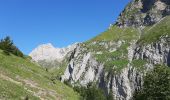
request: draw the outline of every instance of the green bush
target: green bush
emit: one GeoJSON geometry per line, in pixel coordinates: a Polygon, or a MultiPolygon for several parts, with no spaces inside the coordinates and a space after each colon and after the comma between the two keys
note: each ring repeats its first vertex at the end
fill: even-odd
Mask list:
{"type": "Polygon", "coordinates": [[[78,92],[80,94],[81,98],[81,100],[107,100],[107,98],[104,94],[104,92],[100,89],[94,86],[89,86],[87,87],[74,87],[74,90],[78,92]]]}
{"type": "Polygon", "coordinates": [[[148,74],[144,77],[144,81],[143,88],[139,91],[137,91],[134,95],[134,100],[170,100],[170,69],[168,67],[162,66],[159,66],[155,67],[153,71],[146,73],[148,74]]]}
{"type": "Polygon", "coordinates": [[[111,90],[107,97],[107,100],[114,100],[113,95],[113,91],[111,90]]]}
{"type": "Polygon", "coordinates": [[[148,62],[146,60],[138,59],[132,61],[132,66],[138,69],[139,70],[143,71],[145,69],[144,65],[148,62]]]}

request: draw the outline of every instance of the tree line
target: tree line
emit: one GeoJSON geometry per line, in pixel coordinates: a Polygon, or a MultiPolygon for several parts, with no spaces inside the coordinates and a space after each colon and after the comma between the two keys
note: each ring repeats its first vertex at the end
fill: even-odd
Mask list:
{"type": "Polygon", "coordinates": [[[9,36],[6,37],[0,40],[0,49],[3,50],[4,53],[8,55],[13,54],[20,57],[24,57],[24,55],[15,45],[9,36]]]}

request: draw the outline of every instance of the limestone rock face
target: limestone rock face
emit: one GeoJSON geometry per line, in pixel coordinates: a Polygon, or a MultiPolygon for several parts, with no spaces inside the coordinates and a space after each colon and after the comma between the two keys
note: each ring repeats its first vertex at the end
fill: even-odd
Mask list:
{"type": "Polygon", "coordinates": [[[62,81],[69,80],[74,86],[74,83],[79,82],[81,85],[86,86],[88,83],[93,82],[98,80],[102,71],[103,67],[102,64],[98,63],[93,57],[92,53],[91,52],[87,52],[85,48],[83,48],[80,46],[76,48],[71,54],[70,61],[64,74],[62,77],[62,81]]]}
{"type": "Polygon", "coordinates": [[[40,65],[43,65],[44,67],[47,66],[52,66],[52,67],[56,65],[54,64],[56,64],[63,61],[63,60],[67,54],[69,52],[73,50],[74,50],[74,47],[75,49],[78,43],[76,43],[65,48],[56,48],[50,43],[46,44],[44,44],[39,46],[32,51],[29,55],[30,56],[31,56],[33,60],[40,63],[40,65]]]}
{"type": "Polygon", "coordinates": [[[117,75],[111,76],[110,78],[110,82],[106,84],[108,84],[109,87],[110,85],[110,90],[112,90],[114,94],[113,94],[116,100],[130,100],[133,95],[133,93],[134,91],[139,89],[141,88],[143,79],[142,78],[143,74],[136,70],[135,68],[128,66],[127,68],[123,69],[121,73],[117,75]]]}
{"type": "Polygon", "coordinates": [[[164,64],[169,66],[169,62],[170,58],[169,60],[170,50],[170,46],[169,37],[167,36],[163,36],[165,37],[161,37],[160,41],[155,43],[148,44],[144,46],[140,47],[142,46],[137,46],[136,51],[135,49],[134,59],[145,59],[152,64],[164,64]]]}
{"type": "MultiPolygon", "coordinates": [[[[137,41],[132,41],[130,46],[127,47],[128,54],[128,58],[129,62],[125,68],[123,69],[118,73],[112,74],[104,69],[105,67],[103,63],[98,62],[94,56],[95,52],[89,52],[86,47],[84,47],[80,45],[73,51],[70,54],[69,64],[68,65],[63,76],[62,77],[62,81],[69,81],[73,86],[76,85],[87,86],[88,83],[93,82],[97,83],[97,86],[105,91],[105,94],[109,94],[110,91],[113,91],[113,95],[116,100],[129,100],[132,98],[134,91],[138,90],[142,87],[143,81],[143,77],[146,72],[151,69],[153,69],[154,65],[158,64],[165,65],[170,65],[170,44],[168,36],[163,36],[165,37],[160,37],[160,40],[154,43],[149,44],[141,46],[140,46],[135,42],[137,41]],[[146,69],[142,71],[136,68],[135,65],[132,65],[133,60],[139,60],[137,59],[147,60],[147,63],[144,64],[144,69],[146,69]]],[[[103,43],[103,47],[105,44],[106,48],[109,44],[115,44],[113,43],[103,43]]],[[[114,48],[115,50],[123,44],[121,43],[118,44],[121,45],[114,48]]]]}
{"type": "Polygon", "coordinates": [[[138,27],[141,26],[141,27],[144,26],[152,25],[156,23],[161,20],[165,16],[170,14],[170,4],[169,0],[132,0],[131,2],[120,15],[116,24],[121,27],[132,26],[138,27]]]}

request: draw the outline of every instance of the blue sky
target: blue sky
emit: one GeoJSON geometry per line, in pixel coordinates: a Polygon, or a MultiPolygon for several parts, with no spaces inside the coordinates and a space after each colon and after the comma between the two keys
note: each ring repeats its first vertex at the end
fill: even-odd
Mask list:
{"type": "Polygon", "coordinates": [[[64,47],[75,42],[82,42],[90,39],[104,31],[108,28],[111,23],[114,23],[120,13],[124,8],[130,0],[0,0],[0,39],[7,35],[11,37],[16,45],[26,54],[28,54],[36,47],[41,44],[48,43],[52,43],[56,47],[64,47]]]}

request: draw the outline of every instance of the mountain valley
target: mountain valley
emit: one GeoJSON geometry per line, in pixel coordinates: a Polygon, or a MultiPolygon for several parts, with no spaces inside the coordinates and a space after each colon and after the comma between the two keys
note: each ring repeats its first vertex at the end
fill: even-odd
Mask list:
{"type": "MultiPolygon", "coordinates": [[[[102,98],[90,99],[94,100],[162,100],[159,98],[151,99],[146,97],[142,99],[134,99],[134,94],[138,91],[142,90],[145,85],[147,75],[159,66],[169,68],[170,66],[170,0],[132,0],[125,8],[118,18],[116,22],[109,27],[106,31],[91,39],[82,43],[76,43],[64,48],[56,48],[50,43],[41,45],[34,49],[29,55],[22,58],[12,54],[8,55],[4,54],[3,50],[0,50],[0,99],[4,100],[13,98],[17,100],[19,99],[32,100],[89,100],[88,97],[91,94],[86,94],[80,93],[81,87],[85,90],[89,87],[95,91],[101,90],[101,93],[107,98],[102,98]],[[11,91],[16,91],[15,93],[11,91]]],[[[169,100],[170,95],[168,91],[163,97],[167,96],[167,100],[169,100]]],[[[167,75],[169,75],[167,71],[167,75]]]]}

